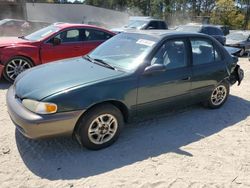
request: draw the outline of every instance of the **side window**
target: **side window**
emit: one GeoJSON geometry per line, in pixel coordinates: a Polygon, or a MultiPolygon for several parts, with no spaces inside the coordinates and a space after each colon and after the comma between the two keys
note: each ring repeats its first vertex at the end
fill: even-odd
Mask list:
{"type": "Polygon", "coordinates": [[[196,65],[204,64],[213,63],[216,61],[222,60],[220,54],[218,50],[214,48],[212,41],[211,41],[207,39],[191,39],[192,52],[193,56],[193,64],[196,65]]]}
{"type": "Polygon", "coordinates": [[[112,35],[108,33],[102,31],[91,29],[85,29],[85,38],[86,36],[85,40],[88,41],[93,41],[106,40],[112,37],[112,35]]]}
{"type": "Polygon", "coordinates": [[[161,21],[159,23],[158,21],[159,27],[159,29],[166,29],[166,23],[161,21]]]}
{"type": "Polygon", "coordinates": [[[187,66],[187,61],[186,54],[187,54],[185,45],[185,41],[180,39],[181,40],[176,39],[178,40],[170,40],[164,43],[160,48],[152,59],[151,61],[151,65],[154,64],[163,64],[165,65],[167,69],[172,69],[179,68],[187,66]]]}
{"type": "Polygon", "coordinates": [[[224,34],[222,30],[218,28],[216,28],[216,34],[219,35],[224,36],[224,34]]]}
{"type": "Polygon", "coordinates": [[[64,31],[57,35],[55,38],[61,39],[62,44],[63,43],[67,43],[76,42],[82,41],[82,37],[83,38],[82,36],[81,38],[80,31],[79,29],[74,29],[70,30],[64,31]]]}
{"type": "Polygon", "coordinates": [[[209,29],[205,27],[202,29],[202,33],[210,35],[208,34],[210,34],[208,30],[209,29]]]}
{"type": "Polygon", "coordinates": [[[148,24],[147,29],[158,29],[158,22],[156,21],[152,21],[148,24]]]}

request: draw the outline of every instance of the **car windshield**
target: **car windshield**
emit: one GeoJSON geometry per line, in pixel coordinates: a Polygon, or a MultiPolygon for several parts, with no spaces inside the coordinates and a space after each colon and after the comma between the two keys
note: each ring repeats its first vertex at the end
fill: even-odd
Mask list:
{"type": "Polygon", "coordinates": [[[0,25],[2,25],[11,20],[7,19],[2,19],[4,20],[0,20],[0,25]]]}
{"type": "Polygon", "coordinates": [[[137,29],[139,29],[143,27],[148,21],[142,20],[131,20],[127,26],[127,28],[131,28],[132,30],[132,28],[137,29]]]}
{"type": "Polygon", "coordinates": [[[54,25],[49,25],[51,26],[46,27],[35,32],[30,34],[30,35],[25,36],[25,39],[33,41],[37,41],[41,40],[50,35],[58,31],[59,29],[58,27],[54,25]]]}
{"type": "Polygon", "coordinates": [[[153,47],[159,39],[149,35],[141,34],[123,33],[117,35],[101,45],[89,54],[89,57],[93,59],[98,59],[103,61],[107,63],[116,68],[121,69],[127,71],[131,71],[137,68],[143,61],[149,52],[153,47]]]}
{"type": "Polygon", "coordinates": [[[201,28],[200,26],[190,25],[183,25],[185,26],[180,26],[176,29],[177,31],[192,32],[200,32],[201,28]]]}
{"type": "Polygon", "coordinates": [[[247,40],[247,38],[248,38],[250,33],[232,33],[228,35],[227,38],[227,39],[231,40],[235,40],[242,41],[247,40]]]}

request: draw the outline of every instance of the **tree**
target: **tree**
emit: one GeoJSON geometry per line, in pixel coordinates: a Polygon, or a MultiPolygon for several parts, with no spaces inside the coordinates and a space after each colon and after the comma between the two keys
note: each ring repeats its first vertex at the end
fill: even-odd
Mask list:
{"type": "Polygon", "coordinates": [[[215,9],[213,11],[211,15],[211,22],[215,24],[227,25],[235,29],[241,27],[243,27],[244,23],[244,16],[241,12],[235,5],[233,0],[217,0],[215,9]]]}

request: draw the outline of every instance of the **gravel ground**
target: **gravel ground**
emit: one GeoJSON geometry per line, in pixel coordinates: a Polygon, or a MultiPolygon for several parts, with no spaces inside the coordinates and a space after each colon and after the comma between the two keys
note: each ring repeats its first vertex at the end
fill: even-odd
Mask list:
{"type": "Polygon", "coordinates": [[[193,188],[198,187],[250,187],[250,77],[249,73],[250,63],[247,59],[241,59],[239,63],[245,71],[245,79],[241,86],[232,86],[231,95],[226,104],[219,110],[209,110],[199,106],[195,106],[180,112],[151,119],[128,125],[118,141],[109,148],[99,151],[91,151],[81,148],[76,142],[69,138],[61,138],[36,141],[27,139],[17,132],[7,113],[5,97],[8,86],[4,81],[0,81],[0,124],[1,128],[0,141],[0,188],[11,187],[30,187],[34,188],[47,187],[105,187],[109,188],[116,187],[139,187],[143,188],[174,187],[182,188],[187,187],[193,188]]]}

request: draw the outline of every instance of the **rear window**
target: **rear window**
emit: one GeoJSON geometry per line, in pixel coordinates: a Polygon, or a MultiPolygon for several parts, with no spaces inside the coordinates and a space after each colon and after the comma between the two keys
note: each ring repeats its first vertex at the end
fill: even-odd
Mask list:
{"type": "Polygon", "coordinates": [[[203,29],[203,33],[210,35],[219,35],[224,36],[223,31],[221,29],[214,27],[206,27],[203,29]]]}
{"type": "Polygon", "coordinates": [[[207,64],[216,62],[221,60],[221,56],[219,52],[216,48],[214,48],[212,41],[208,40],[210,39],[195,38],[193,39],[191,39],[192,52],[193,56],[193,65],[207,64]]]}

